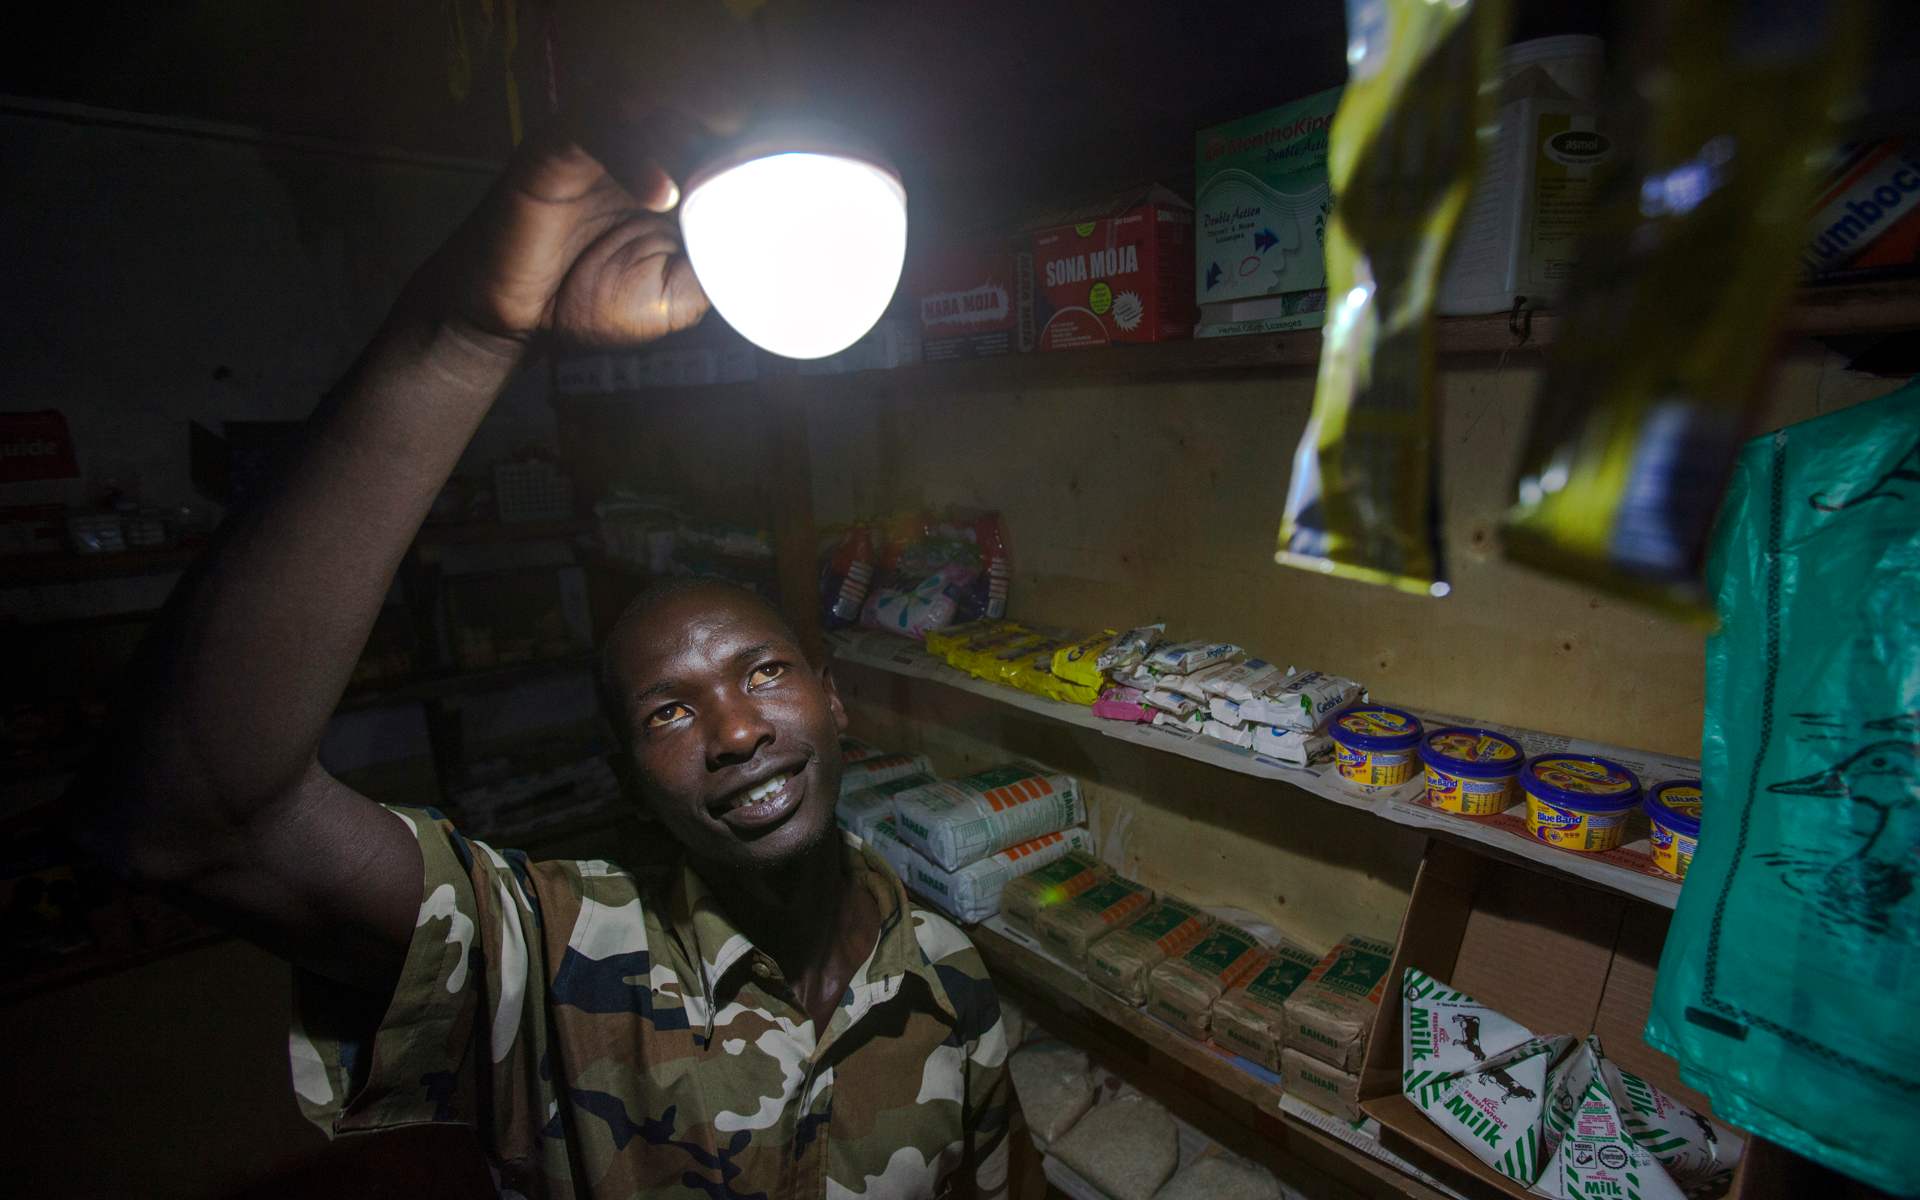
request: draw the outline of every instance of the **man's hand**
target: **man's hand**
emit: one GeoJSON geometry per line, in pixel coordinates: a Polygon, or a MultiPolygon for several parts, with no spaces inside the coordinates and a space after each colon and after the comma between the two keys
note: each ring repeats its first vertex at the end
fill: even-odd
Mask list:
{"type": "Polygon", "coordinates": [[[482,204],[415,283],[415,298],[456,329],[493,342],[515,356],[535,334],[549,330],[574,345],[640,344],[697,323],[709,307],[680,245],[676,221],[667,215],[679,201],[679,187],[660,162],[692,139],[673,121],[657,120],[591,137],[580,127],[557,121],[523,147],[482,204]],[[582,147],[590,139],[607,148],[599,158],[582,147]]]}

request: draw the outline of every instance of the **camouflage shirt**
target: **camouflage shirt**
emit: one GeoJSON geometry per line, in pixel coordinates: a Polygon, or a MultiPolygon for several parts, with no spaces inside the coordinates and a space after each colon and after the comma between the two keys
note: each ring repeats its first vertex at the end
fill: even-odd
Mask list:
{"type": "Polygon", "coordinates": [[[330,1134],[423,1122],[462,1122],[477,1126],[504,1196],[909,1197],[1004,1193],[1010,1096],[1005,1037],[993,988],[974,948],[953,924],[911,904],[893,872],[855,841],[845,850],[854,881],[872,891],[883,915],[881,935],[822,1033],[795,1003],[776,963],[731,925],[698,875],[687,869],[653,887],[605,861],[539,862],[466,839],[434,811],[392,809],[417,835],[425,865],[424,899],[396,992],[371,1042],[347,1040],[315,987],[299,987],[290,1044],[294,1087],[306,1115],[330,1134]]]}

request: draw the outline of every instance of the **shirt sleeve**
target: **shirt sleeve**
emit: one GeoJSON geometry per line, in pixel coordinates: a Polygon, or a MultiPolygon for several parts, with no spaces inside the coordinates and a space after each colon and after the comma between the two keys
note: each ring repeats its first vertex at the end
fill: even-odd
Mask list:
{"type": "Polygon", "coordinates": [[[1018,1117],[1018,1110],[1007,1068],[1008,1048],[1005,1024],[994,1001],[991,1026],[966,1046],[966,1114],[967,1161],[972,1163],[974,1194],[980,1200],[1004,1200],[1008,1193],[1009,1159],[1009,1134],[1018,1117]]]}
{"type": "Polygon", "coordinates": [[[433,1122],[473,1124],[497,1162],[527,1159],[552,1111],[543,1069],[548,1039],[542,982],[547,977],[538,894],[523,858],[465,838],[435,810],[388,808],[418,839],[424,870],[421,906],[398,983],[375,1033],[350,1030],[325,987],[296,973],[295,1002],[289,1041],[293,1086],[305,1116],[330,1135],[433,1122]]]}

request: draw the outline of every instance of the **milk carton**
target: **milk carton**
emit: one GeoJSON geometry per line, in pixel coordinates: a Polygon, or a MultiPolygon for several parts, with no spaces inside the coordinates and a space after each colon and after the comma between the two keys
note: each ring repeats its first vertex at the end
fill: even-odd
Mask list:
{"type": "Polygon", "coordinates": [[[1324,231],[1332,200],[1326,164],[1329,132],[1341,92],[1336,88],[1198,133],[1196,148],[1195,296],[1200,308],[1199,337],[1315,328],[1322,324],[1325,301],[1324,231]]]}

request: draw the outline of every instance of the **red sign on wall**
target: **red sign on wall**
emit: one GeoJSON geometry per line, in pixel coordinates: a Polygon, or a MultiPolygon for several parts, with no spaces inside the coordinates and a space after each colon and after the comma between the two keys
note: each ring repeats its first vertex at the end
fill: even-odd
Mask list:
{"type": "Polygon", "coordinates": [[[0,413],[0,484],[73,478],[79,474],[74,446],[65,418],[57,409],[30,412],[0,413]]]}

